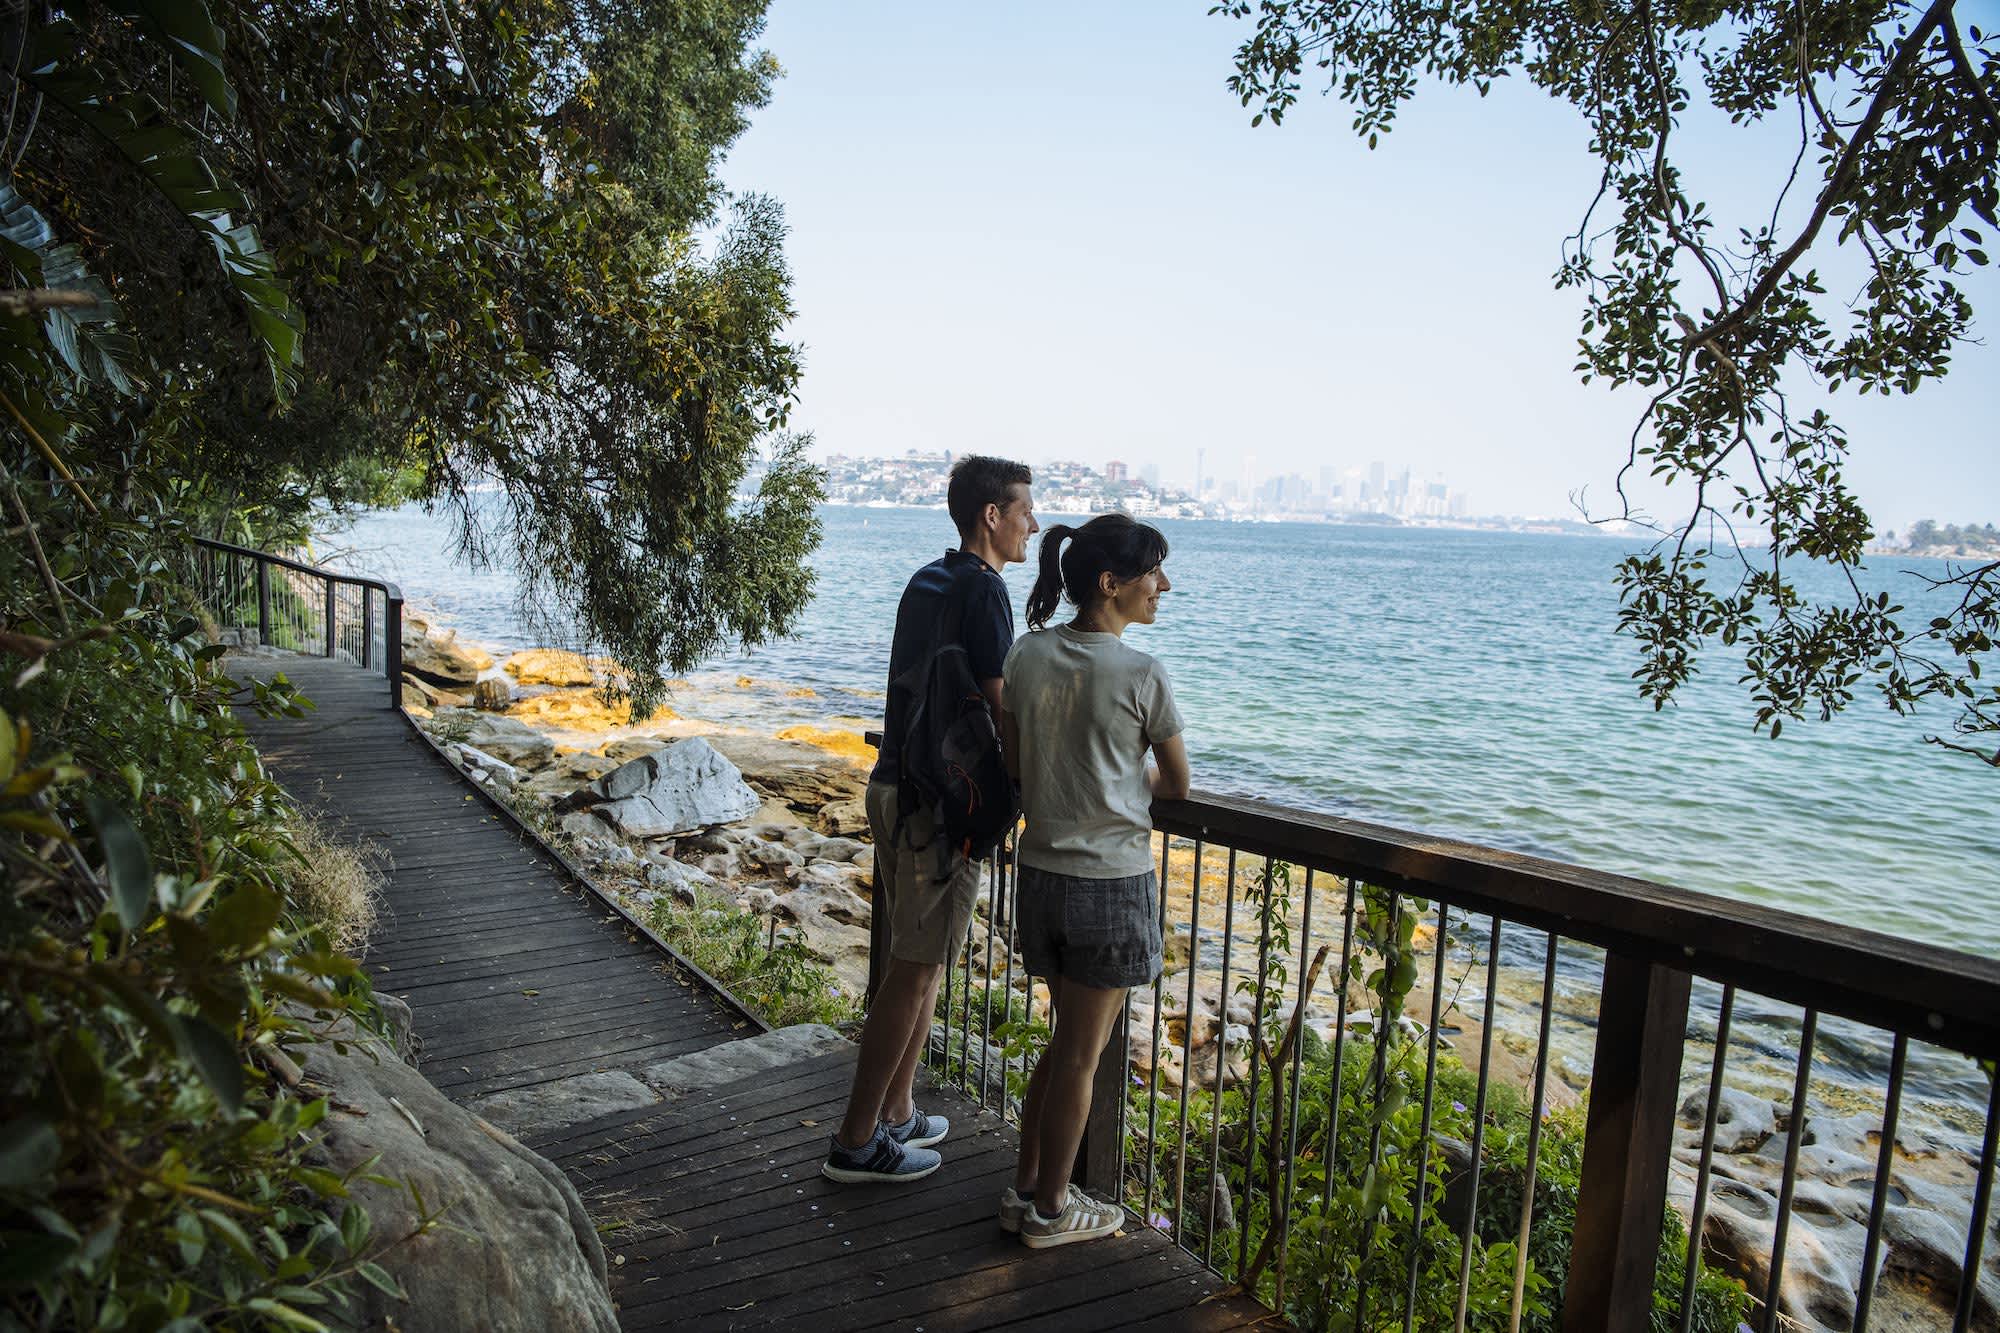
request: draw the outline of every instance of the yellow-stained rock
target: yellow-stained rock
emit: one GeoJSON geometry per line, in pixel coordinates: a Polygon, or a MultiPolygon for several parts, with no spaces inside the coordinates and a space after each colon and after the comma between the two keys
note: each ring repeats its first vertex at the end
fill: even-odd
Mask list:
{"type": "Polygon", "coordinates": [[[600,670],[611,665],[604,659],[588,659],[577,653],[553,649],[532,649],[513,653],[503,664],[503,670],[523,685],[586,686],[596,683],[600,670]]]}
{"type": "Polygon", "coordinates": [[[779,730],[776,735],[779,739],[806,743],[858,765],[873,766],[876,752],[859,733],[801,725],[797,725],[779,730]]]}
{"type": "Polygon", "coordinates": [[[663,707],[647,718],[634,719],[628,702],[623,700],[607,707],[594,690],[579,690],[574,692],[544,694],[521,700],[507,710],[507,715],[532,725],[580,731],[602,731],[649,722],[670,721],[676,715],[663,707]]]}

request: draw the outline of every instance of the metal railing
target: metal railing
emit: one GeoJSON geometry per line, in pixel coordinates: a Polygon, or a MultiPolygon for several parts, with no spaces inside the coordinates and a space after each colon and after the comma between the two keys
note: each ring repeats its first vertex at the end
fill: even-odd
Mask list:
{"type": "MultiPolygon", "coordinates": [[[[1717,1310],[1737,1309],[1759,1333],[1797,1326],[1865,1328],[1880,1314],[1891,1251],[1914,1231],[1957,1235],[1959,1284],[1948,1295],[1953,1330],[1993,1327],[1992,1281],[1983,1294],[2000,1105],[1986,1062],[2000,1056],[2000,962],[1577,866],[1242,799],[1202,794],[1153,807],[1168,973],[1136,997],[1101,1066],[1078,1174],[1218,1271],[1310,1327],[1550,1329],[1619,1330],[1704,1328],[1717,1310]],[[1808,1300],[1786,1285],[1794,1234],[1829,1221],[1823,1181],[1802,1192],[1802,1152],[1824,1156],[1841,1134],[1846,1165],[1867,1157],[1866,1204],[1850,1192],[1841,1245],[1861,1233],[1860,1260],[1832,1290],[1823,1275],[1808,1300]],[[1757,1153],[1717,1141],[1725,1107],[1770,1108],[1757,1153]],[[1925,1154],[1943,1143],[1964,1170],[1923,1179],[1925,1154]],[[1888,1224],[1913,1209],[1930,1212],[1922,1226],[1888,1224]]],[[[996,858],[964,950],[948,970],[931,1045],[932,1072],[1010,1119],[1051,1015],[1013,948],[1012,848],[996,858]]]]}
{"type": "Polygon", "coordinates": [[[400,706],[403,596],[397,585],[382,580],[329,570],[259,550],[197,537],[190,552],[191,584],[218,631],[239,643],[346,660],[385,676],[392,706],[400,706]]]}

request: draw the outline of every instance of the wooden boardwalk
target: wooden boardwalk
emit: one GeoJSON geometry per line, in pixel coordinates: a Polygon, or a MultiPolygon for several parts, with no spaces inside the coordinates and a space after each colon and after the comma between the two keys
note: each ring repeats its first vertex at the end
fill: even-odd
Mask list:
{"type": "MultiPolygon", "coordinates": [[[[1272,1318],[1255,1302],[1215,1294],[1221,1283],[1157,1232],[1137,1227],[1112,1240],[1036,1252],[997,1229],[996,1204],[1015,1157],[1016,1133],[954,1092],[926,1091],[925,1106],[952,1119],[943,1170],[907,1186],[834,1186],[817,1174],[828,1134],[840,1116],[854,1056],[848,1050],[683,1099],[552,1132],[531,1142],[569,1173],[604,1232],[622,1325],[628,1329],[982,1330],[1215,1329],[1246,1327],[1272,1318]]],[[[296,797],[389,853],[387,901],[364,961],[378,988],[410,1003],[425,1075],[456,1102],[602,1070],[635,1069],[757,1031],[485,803],[390,707],[381,677],[323,659],[247,657],[234,663],[240,675],[286,673],[318,706],[301,719],[244,719],[272,772],[296,797]]]]}

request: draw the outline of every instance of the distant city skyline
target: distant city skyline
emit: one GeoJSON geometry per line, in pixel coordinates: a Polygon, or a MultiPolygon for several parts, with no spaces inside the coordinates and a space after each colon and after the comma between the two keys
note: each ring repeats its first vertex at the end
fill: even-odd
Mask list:
{"type": "MultiPolygon", "coordinates": [[[[763,42],[788,72],[723,167],[732,190],[766,192],[785,205],[805,375],[791,425],[816,434],[818,454],[894,454],[910,447],[1157,464],[1164,477],[1192,479],[1200,449],[1219,477],[1253,454],[1267,473],[1302,475],[1393,459],[1424,479],[1443,472],[1487,513],[1566,514],[1574,490],[1606,507],[1641,397],[1580,384],[1573,368],[1581,299],[1550,279],[1597,183],[1586,127],[1570,111],[1507,79],[1486,96],[1427,86],[1372,154],[1350,133],[1348,109],[1310,89],[1281,129],[1257,128],[1222,85],[1248,26],[1206,16],[1204,0],[1176,8],[1132,2],[1070,7],[1037,0],[984,11],[865,0],[839,7],[775,0],[763,42]]],[[[1835,394],[1829,407],[1851,434],[1850,480],[1880,529],[2000,518],[2000,470],[1991,463],[2000,396],[2000,272],[1976,268],[1955,278],[1978,312],[1986,342],[1956,349],[1949,379],[1906,399],[1835,394]]],[[[1784,126],[1734,135],[1695,115],[1680,131],[1693,187],[1725,228],[1768,214],[1771,174],[1790,162],[1784,126]]],[[[1858,270],[1839,256],[1815,266],[1831,292],[1858,289],[1858,270]]],[[[1639,499],[1664,517],[1685,497],[1641,485],[1639,499]]]]}

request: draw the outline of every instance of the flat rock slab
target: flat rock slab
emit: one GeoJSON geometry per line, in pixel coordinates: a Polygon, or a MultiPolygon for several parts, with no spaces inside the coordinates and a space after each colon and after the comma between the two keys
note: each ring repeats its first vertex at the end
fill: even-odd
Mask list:
{"type": "Polygon", "coordinates": [[[746,785],[737,767],[704,740],[694,736],[624,763],[557,803],[558,812],[586,809],[626,837],[643,838],[671,836],[749,818],[762,806],[761,798],[746,785]]]}
{"type": "Polygon", "coordinates": [[[639,1078],[665,1098],[676,1098],[849,1049],[851,1044],[835,1030],[823,1024],[799,1024],[653,1064],[641,1071],[639,1078]]]}
{"type": "Polygon", "coordinates": [[[503,1091],[470,1101],[466,1109],[519,1138],[532,1138],[551,1131],[616,1113],[658,1103],[662,1097],[628,1072],[612,1070],[578,1075],[524,1088],[503,1091]]]}

